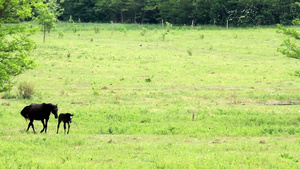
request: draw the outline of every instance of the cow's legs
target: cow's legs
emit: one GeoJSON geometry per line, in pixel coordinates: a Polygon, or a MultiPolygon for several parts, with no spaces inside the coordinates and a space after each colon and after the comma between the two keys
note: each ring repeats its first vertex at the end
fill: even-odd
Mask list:
{"type": "Polygon", "coordinates": [[[67,134],[69,134],[70,124],[68,121],[68,129],[67,134]]]}
{"type": "Polygon", "coordinates": [[[27,132],[29,129],[31,125],[32,127],[32,128],[35,134],[35,131],[33,123],[34,120],[30,120],[29,124],[28,125],[27,132]]]}
{"type": "Polygon", "coordinates": [[[64,133],[66,133],[66,122],[64,122],[64,133]]]}
{"type": "Polygon", "coordinates": [[[61,121],[59,119],[57,127],[57,135],[58,133],[61,121]]]}
{"type": "Polygon", "coordinates": [[[41,121],[43,125],[43,129],[39,132],[41,133],[45,130],[45,126],[44,119],[41,120],[41,121]]]}

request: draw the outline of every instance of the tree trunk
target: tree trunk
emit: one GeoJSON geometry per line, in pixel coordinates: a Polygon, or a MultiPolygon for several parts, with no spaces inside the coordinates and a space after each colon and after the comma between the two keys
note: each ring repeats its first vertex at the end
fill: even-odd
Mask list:
{"type": "Polygon", "coordinates": [[[136,16],[137,12],[135,10],[133,18],[133,23],[136,23],[136,16]]]}
{"type": "Polygon", "coordinates": [[[121,14],[121,22],[123,25],[124,21],[124,14],[122,10],[120,14],[121,14]]]}
{"type": "Polygon", "coordinates": [[[144,23],[145,11],[143,11],[142,14],[141,24],[143,24],[144,23]]]}

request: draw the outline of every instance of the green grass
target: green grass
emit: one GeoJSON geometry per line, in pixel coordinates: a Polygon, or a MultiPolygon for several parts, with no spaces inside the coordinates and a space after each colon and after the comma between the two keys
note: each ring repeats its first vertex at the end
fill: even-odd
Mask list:
{"type": "MultiPolygon", "coordinates": [[[[114,29],[108,24],[81,23],[77,25],[78,30],[75,34],[71,24],[59,23],[56,29],[46,36],[46,43],[42,43],[42,33],[38,32],[33,38],[37,43],[32,55],[38,65],[35,69],[28,71],[14,79],[16,86],[9,95],[11,99],[0,99],[0,147],[0,166],[7,168],[175,168],[299,168],[300,130],[300,79],[292,74],[300,67],[299,60],[286,58],[277,52],[277,48],[285,38],[276,33],[276,28],[237,28],[226,30],[222,27],[200,26],[193,29],[176,26],[162,38],[165,31],[158,25],[128,25],[114,24],[114,29]],[[64,135],[62,125],[59,134],[55,134],[57,122],[53,115],[50,116],[47,134],[33,134],[32,129],[27,134],[26,129],[28,124],[20,114],[23,107],[31,103],[42,103],[42,102],[58,104],[60,114],[68,112],[75,114],[69,135],[64,135]],[[25,100],[17,96],[17,85],[24,81],[34,84],[35,94],[31,99],[25,100]],[[95,34],[94,27],[99,27],[99,32],[95,34]],[[59,32],[64,34],[59,39],[59,32]]],[[[37,131],[42,130],[42,124],[36,120],[34,123],[37,131]]]]}

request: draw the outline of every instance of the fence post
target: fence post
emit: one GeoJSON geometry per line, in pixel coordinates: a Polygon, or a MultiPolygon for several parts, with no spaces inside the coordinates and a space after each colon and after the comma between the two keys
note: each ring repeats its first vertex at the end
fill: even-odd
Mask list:
{"type": "Polygon", "coordinates": [[[193,29],[194,24],[194,20],[192,20],[192,23],[191,28],[193,29]]]}
{"type": "Polygon", "coordinates": [[[228,19],[226,22],[226,28],[228,31],[228,25],[229,27],[228,19]]]}

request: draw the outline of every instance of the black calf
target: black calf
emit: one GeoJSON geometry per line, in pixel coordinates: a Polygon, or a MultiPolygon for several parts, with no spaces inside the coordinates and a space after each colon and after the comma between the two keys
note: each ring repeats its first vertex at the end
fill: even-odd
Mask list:
{"type": "Polygon", "coordinates": [[[64,123],[64,131],[66,134],[66,123],[68,123],[68,129],[67,134],[69,134],[70,124],[72,121],[72,119],[74,115],[69,113],[61,113],[59,116],[58,121],[57,132],[58,134],[60,124],[62,120],[64,123]]]}

